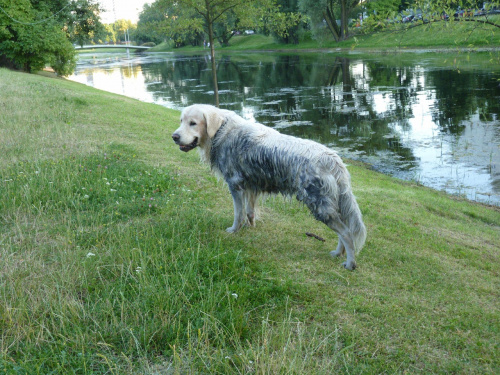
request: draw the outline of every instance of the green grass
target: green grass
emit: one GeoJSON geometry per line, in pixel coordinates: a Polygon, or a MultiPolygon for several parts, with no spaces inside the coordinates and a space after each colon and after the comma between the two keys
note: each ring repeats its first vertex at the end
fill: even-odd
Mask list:
{"type": "MultiPolygon", "coordinates": [[[[260,34],[234,36],[230,41],[229,47],[220,48],[217,43],[216,48],[221,51],[260,50],[280,50],[284,51],[301,50],[331,49],[354,50],[364,50],[425,49],[436,49],[492,47],[500,47],[500,33],[498,28],[491,25],[468,22],[452,22],[437,22],[401,30],[386,30],[367,35],[358,34],[342,42],[308,40],[302,41],[297,45],[291,44],[281,44],[277,42],[270,36],[258,35],[260,34]]],[[[201,51],[201,47],[186,47],[174,49],[166,42],[148,50],[152,52],[171,51],[201,51]]],[[[500,16],[489,16],[490,21],[500,24],[500,16]]]]}
{"type": "MultiPolygon", "coordinates": [[[[406,49],[410,48],[422,49],[431,48],[435,49],[448,48],[467,48],[490,47],[500,47],[500,29],[491,25],[475,23],[476,22],[455,22],[438,22],[421,25],[404,30],[384,31],[365,36],[360,36],[354,43],[351,41],[343,42],[344,46],[348,47],[350,43],[355,48],[375,48],[392,49],[397,48],[406,49]]],[[[491,16],[490,21],[500,24],[500,16],[491,16]]]]}
{"type": "Polygon", "coordinates": [[[500,209],[466,201],[414,184],[396,180],[350,163],[353,185],[368,228],[368,242],[358,258],[359,269],[352,273],[341,268],[341,260],[331,259],[327,253],[335,247],[335,235],[319,223],[300,204],[277,197],[262,201],[258,225],[230,236],[223,230],[232,223],[232,204],[226,187],[210,174],[207,167],[200,164],[196,153],[181,153],[168,137],[178,124],[178,112],[66,81],[0,69],[0,260],[0,373],[15,374],[232,373],[236,374],[433,373],[491,374],[500,372],[500,289],[500,209]],[[326,244],[305,236],[307,230],[327,239],[326,244]]]}

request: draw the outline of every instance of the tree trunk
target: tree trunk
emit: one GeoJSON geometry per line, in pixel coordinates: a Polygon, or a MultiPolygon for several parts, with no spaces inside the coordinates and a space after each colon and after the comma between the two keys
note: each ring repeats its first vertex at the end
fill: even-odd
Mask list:
{"type": "Polygon", "coordinates": [[[214,43],[213,21],[209,6],[208,1],[206,0],[207,12],[207,16],[206,20],[208,25],[208,29],[210,48],[211,53],[212,71],[212,75],[214,88],[215,104],[216,107],[219,107],[219,98],[218,85],[216,67],[214,43]]]}
{"type": "Polygon", "coordinates": [[[338,42],[340,38],[340,31],[336,22],[335,16],[334,15],[332,11],[328,6],[323,14],[325,20],[326,20],[328,27],[332,34],[336,42],[337,41],[338,42]]]}
{"type": "Polygon", "coordinates": [[[346,0],[341,0],[341,22],[340,29],[341,27],[340,36],[341,40],[345,40],[347,37],[348,32],[347,7],[346,0]]]}

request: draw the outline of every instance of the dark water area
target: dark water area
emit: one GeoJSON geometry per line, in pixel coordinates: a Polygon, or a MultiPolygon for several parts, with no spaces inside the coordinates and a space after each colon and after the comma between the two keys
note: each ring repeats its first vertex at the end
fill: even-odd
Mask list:
{"type": "MultiPolygon", "coordinates": [[[[275,128],[281,132],[318,141],[337,150],[341,156],[363,161],[384,173],[489,204],[500,205],[500,69],[488,64],[472,63],[466,60],[463,64],[453,55],[427,55],[364,57],[341,57],[331,54],[268,54],[222,55],[217,61],[221,107],[233,110],[245,117],[275,128]]],[[[135,56],[128,58],[124,56],[82,54],[76,72],[70,79],[102,89],[177,109],[196,103],[214,103],[209,55],[183,55],[166,53],[135,56]]]]}

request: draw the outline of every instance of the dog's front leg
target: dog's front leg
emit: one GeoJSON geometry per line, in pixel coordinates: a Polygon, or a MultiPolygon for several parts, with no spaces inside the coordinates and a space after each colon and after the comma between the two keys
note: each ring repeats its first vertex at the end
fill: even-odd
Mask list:
{"type": "Polygon", "coordinates": [[[233,233],[237,231],[244,225],[245,219],[245,214],[243,208],[243,190],[235,188],[230,187],[230,191],[233,199],[234,213],[234,219],[232,227],[227,228],[226,231],[230,233],[233,233]]]}

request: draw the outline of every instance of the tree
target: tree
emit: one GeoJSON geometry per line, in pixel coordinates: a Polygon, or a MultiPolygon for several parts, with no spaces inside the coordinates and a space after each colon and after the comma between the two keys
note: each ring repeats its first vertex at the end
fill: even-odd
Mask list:
{"type": "Polygon", "coordinates": [[[47,65],[52,67],[58,74],[63,75],[71,74],[76,64],[75,59],[75,52],[72,43],[72,37],[83,37],[84,33],[93,33],[97,31],[100,23],[98,17],[99,8],[95,5],[93,0],[43,0],[0,0],[0,65],[20,69],[31,72],[43,69],[47,65]]]}
{"type": "Polygon", "coordinates": [[[114,34],[115,37],[117,41],[125,41],[126,37],[125,35],[127,32],[132,33],[134,32],[137,26],[129,20],[122,19],[118,19],[112,24],[111,24],[114,34]]]}
{"type": "Polygon", "coordinates": [[[109,43],[110,42],[114,44],[116,43],[116,37],[115,33],[113,29],[113,25],[111,24],[104,24],[105,31],[102,37],[102,38],[104,41],[109,43]]]}
{"type": "Polygon", "coordinates": [[[227,21],[231,19],[235,20],[242,25],[247,25],[251,23],[257,25],[261,22],[263,13],[272,8],[274,4],[274,0],[157,0],[154,4],[163,7],[164,11],[170,10],[170,14],[166,12],[166,21],[170,35],[174,31],[183,31],[190,30],[194,32],[204,31],[208,37],[212,64],[212,74],[214,85],[214,97],[216,106],[219,106],[219,98],[215,57],[215,46],[214,41],[216,37],[216,28],[219,22],[227,21]]]}
{"type": "Polygon", "coordinates": [[[68,33],[68,38],[73,42],[82,46],[89,41],[101,38],[106,35],[106,30],[104,25],[100,21],[99,14],[101,10],[99,7],[98,3],[94,3],[93,0],[74,0],[70,3],[69,12],[66,19],[65,31],[68,33]]]}
{"type": "Polygon", "coordinates": [[[266,26],[267,26],[278,41],[288,44],[291,43],[298,44],[299,40],[299,30],[301,21],[305,21],[307,17],[304,17],[302,13],[299,12],[299,7],[298,0],[277,0],[277,7],[273,11],[269,12],[266,26]]]}
{"type": "Polygon", "coordinates": [[[134,39],[137,43],[141,44],[147,42],[153,42],[157,44],[161,43],[164,38],[160,30],[160,25],[164,20],[164,16],[162,12],[159,12],[154,4],[145,4],[140,14],[136,29],[134,35],[134,39]]]}
{"type": "Polygon", "coordinates": [[[154,11],[161,16],[161,20],[154,24],[155,30],[158,34],[164,36],[164,38],[173,41],[175,47],[180,47],[188,44],[197,45],[202,43],[203,39],[203,21],[199,14],[193,9],[175,0],[156,0],[151,6],[154,11]]]}
{"type": "Polygon", "coordinates": [[[335,40],[338,41],[346,39],[348,35],[348,18],[349,14],[360,2],[360,0],[300,0],[299,5],[301,12],[308,15],[310,17],[313,30],[318,37],[321,33],[321,30],[325,28],[329,31],[335,40]]]}

